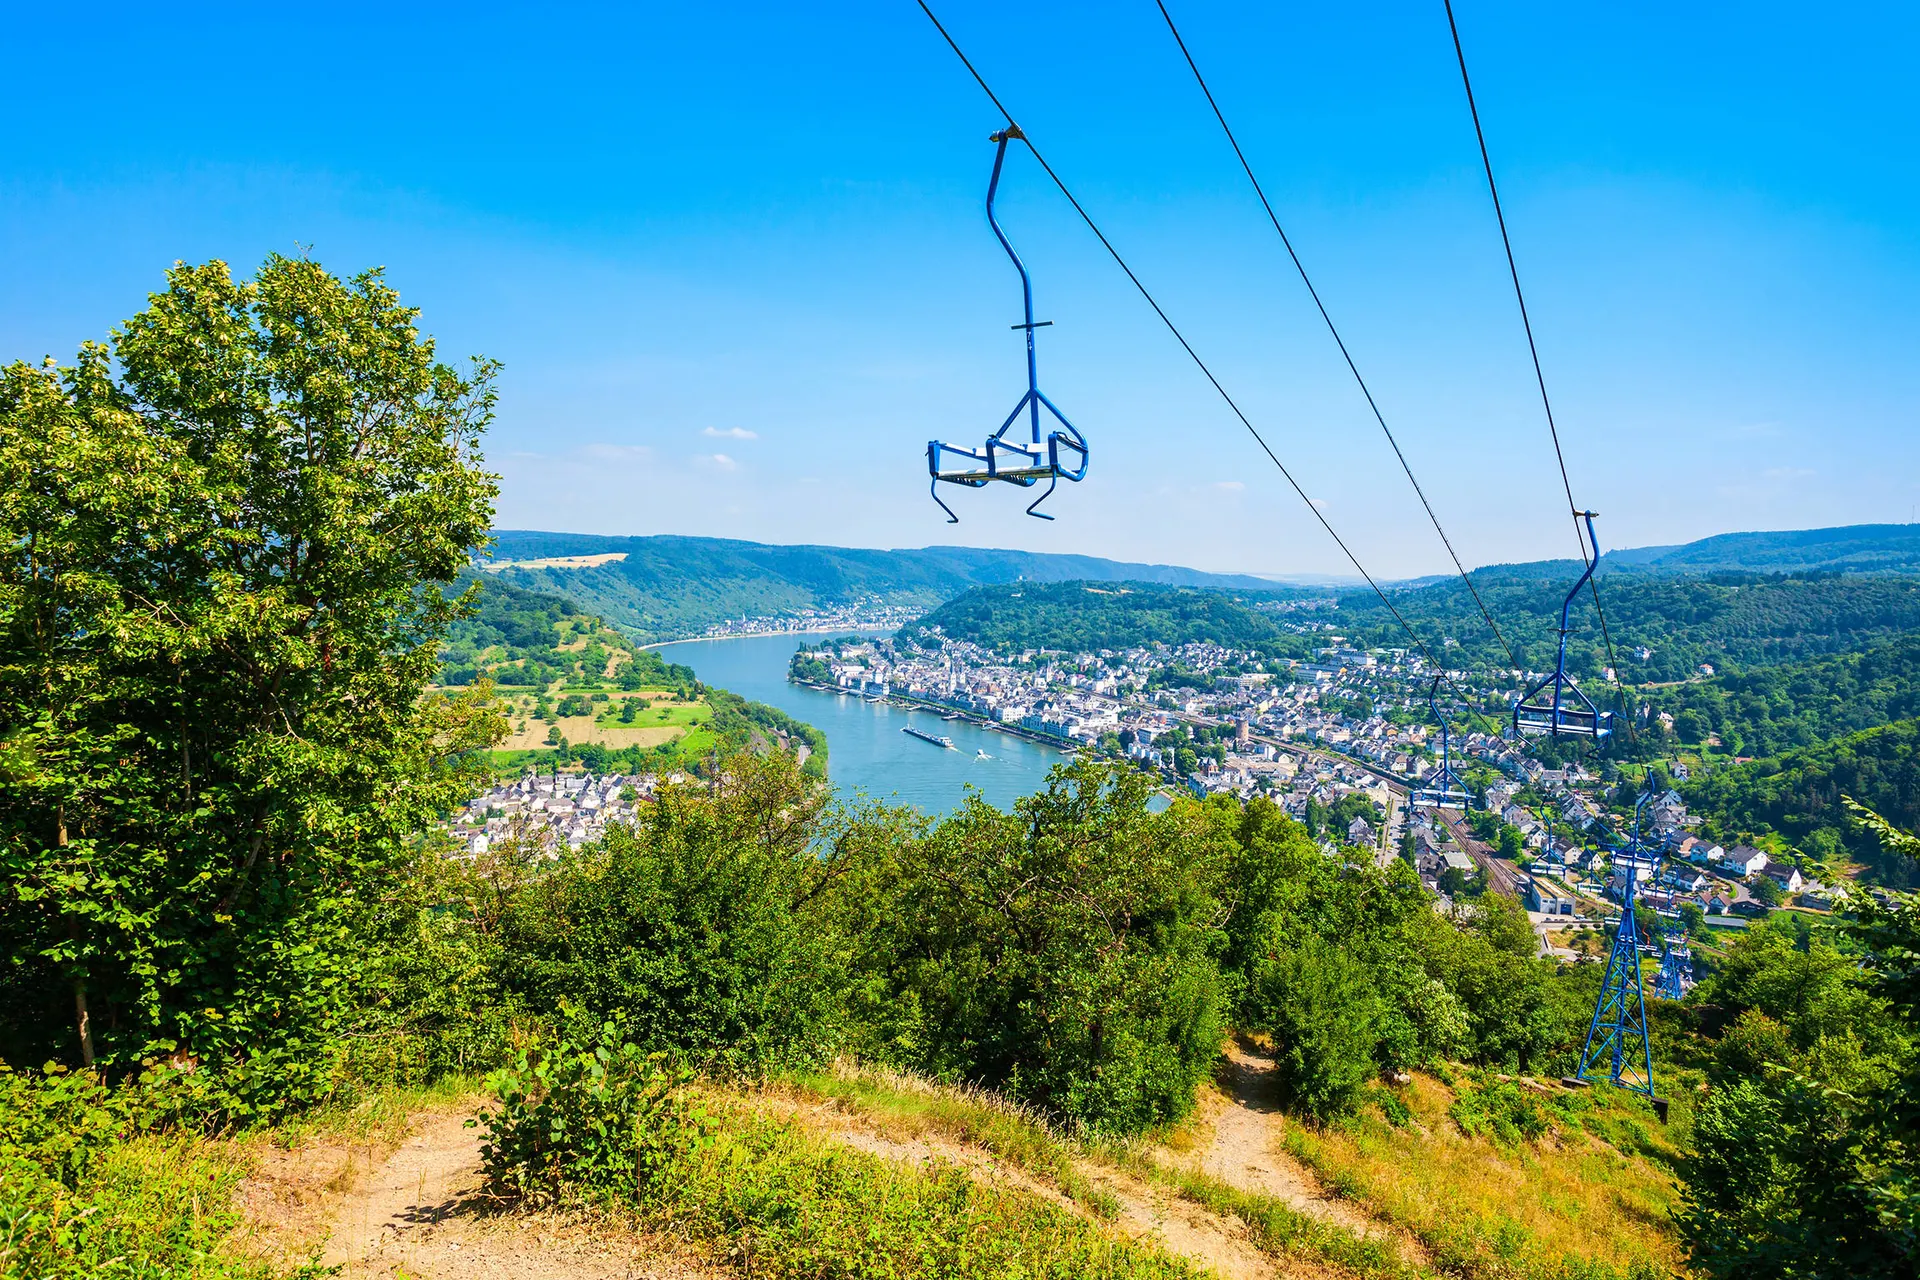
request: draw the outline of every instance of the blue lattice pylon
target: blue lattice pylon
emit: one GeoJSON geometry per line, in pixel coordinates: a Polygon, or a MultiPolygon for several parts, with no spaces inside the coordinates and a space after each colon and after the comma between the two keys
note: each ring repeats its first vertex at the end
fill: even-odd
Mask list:
{"type": "MultiPolygon", "coordinates": [[[[1656,1098],[1645,1006],[1638,926],[1635,914],[1636,886],[1643,858],[1640,830],[1640,810],[1649,797],[1644,792],[1635,808],[1634,837],[1625,851],[1623,911],[1583,1049],[1577,1078],[1589,1081],[1604,1077],[1618,1087],[1656,1098]]],[[[1650,875],[1658,860],[1647,868],[1650,875]]]]}
{"type": "Polygon", "coordinates": [[[1690,945],[1686,934],[1668,931],[1663,934],[1661,969],[1655,983],[1655,995],[1675,1002],[1683,998],[1685,987],[1685,977],[1690,967],[1690,945]]]}

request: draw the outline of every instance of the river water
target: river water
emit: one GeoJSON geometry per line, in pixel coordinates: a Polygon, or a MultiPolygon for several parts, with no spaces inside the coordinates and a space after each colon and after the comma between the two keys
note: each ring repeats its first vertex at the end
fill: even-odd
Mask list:
{"type": "Polygon", "coordinates": [[[1015,800],[1040,789],[1051,767],[1068,759],[1066,752],[961,721],[943,721],[937,713],[868,702],[855,695],[825,692],[789,683],[786,677],[789,661],[803,636],[792,634],[679,642],[659,647],[666,660],[690,666],[702,681],[777,708],[822,730],[827,735],[829,778],[843,791],[862,791],[877,799],[909,803],[933,816],[958,808],[969,785],[977,787],[987,801],[1005,810],[1015,800]],[[953,751],[915,738],[901,731],[907,725],[954,741],[953,751]]]}

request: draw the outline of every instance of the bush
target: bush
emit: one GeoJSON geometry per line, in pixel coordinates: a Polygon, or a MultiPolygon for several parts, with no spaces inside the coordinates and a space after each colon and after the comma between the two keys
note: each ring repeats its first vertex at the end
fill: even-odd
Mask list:
{"type": "Polygon", "coordinates": [[[573,1193],[599,1198],[644,1195],[658,1178],[701,1144],[706,1120],[688,1091],[692,1072],[668,1066],[664,1054],[647,1054],[625,1039],[617,1020],[595,1025],[574,1011],[555,1040],[517,1052],[512,1063],[489,1076],[488,1085],[500,1102],[498,1109],[482,1114],[488,1137],[482,1148],[482,1165],[495,1191],[547,1201],[573,1193]]]}
{"type": "Polygon", "coordinates": [[[623,1017],[627,1032],[644,1050],[669,1052],[698,1066],[755,1071],[770,1063],[820,1061],[838,1042],[843,963],[828,892],[839,870],[814,847],[828,832],[825,788],[805,776],[785,752],[740,752],[729,759],[715,787],[665,787],[633,826],[613,825],[602,842],[567,853],[514,891],[500,912],[488,964],[495,981],[520,1007],[548,1016],[571,1000],[595,1018],[623,1017]]]}
{"type": "Polygon", "coordinates": [[[1224,940],[1217,927],[1227,912],[1218,895],[1227,848],[1213,839],[1199,807],[1182,804],[1158,816],[1146,812],[1147,785],[1138,772],[1082,759],[1052,771],[1046,789],[1002,813],[973,796],[958,814],[896,852],[877,851],[868,879],[867,917],[849,930],[863,939],[869,1051],[943,1078],[957,1077],[1002,1090],[1071,1123],[1115,1131],[1137,1129],[1184,1116],[1219,1051],[1227,1005],[1216,957],[1224,940]]]}
{"type": "Polygon", "coordinates": [[[153,1131],[182,1102],[172,1074],[110,1090],[90,1072],[16,1073],[0,1066],[0,1276],[7,1280],[91,1280],[102,1277],[266,1278],[271,1268],[230,1253],[223,1242],[238,1222],[229,1200],[245,1168],[240,1162],[185,1133],[153,1131]]]}
{"type": "Polygon", "coordinates": [[[1477,1088],[1462,1089],[1449,1107],[1449,1115],[1467,1137],[1487,1137],[1499,1145],[1508,1146],[1543,1137],[1554,1128],[1553,1118],[1542,1101],[1512,1082],[1496,1082],[1477,1088]]]}
{"type": "Polygon", "coordinates": [[[1297,1105],[1322,1118],[1350,1111],[1377,1070],[1375,1052],[1383,1007],[1366,966],[1345,950],[1309,934],[1293,949],[1277,949],[1255,969],[1250,996],[1253,1006],[1263,1011],[1260,1028],[1271,1033],[1276,1043],[1278,1072],[1283,1087],[1297,1105]]]}

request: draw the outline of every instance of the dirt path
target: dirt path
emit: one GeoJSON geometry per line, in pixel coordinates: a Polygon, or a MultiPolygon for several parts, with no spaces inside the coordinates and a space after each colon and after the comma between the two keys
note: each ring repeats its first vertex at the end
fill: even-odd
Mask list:
{"type": "Polygon", "coordinates": [[[360,1180],[339,1205],[321,1265],[338,1267],[341,1280],[405,1277],[420,1280],[692,1280],[719,1274],[653,1247],[644,1240],[576,1220],[522,1214],[491,1216],[489,1202],[480,1192],[479,1136],[459,1114],[430,1114],[417,1118],[415,1132],[375,1171],[360,1180]]]}
{"type": "Polygon", "coordinates": [[[1229,1096],[1210,1107],[1211,1142],[1191,1159],[1189,1166],[1240,1189],[1272,1197],[1301,1213],[1364,1235],[1383,1234],[1380,1224],[1351,1204],[1328,1195],[1311,1169],[1281,1148],[1281,1112],[1272,1078],[1272,1059],[1234,1044],[1228,1047],[1223,1083],[1229,1096]]]}
{"type": "MultiPolygon", "coordinates": [[[[1120,1211],[1114,1221],[1124,1235],[1148,1239],[1172,1253],[1205,1266],[1223,1280],[1264,1280],[1308,1274],[1297,1269],[1284,1271],[1247,1240],[1244,1225],[1181,1199],[1169,1189],[1147,1183],[1105,1166],[1082,1161],[1077,1171],[1112,1196],[1120,1211]]],[[[839,1143],[884,1158],[922,1167],[938,1159],[965,1169],[976,1180],[1014,1187],[1082,1217],[1092,1217],[1086,1206],[1068,1197],[1056,1185],[986,1151],[929,1128],[907,1139],[880,1132],[865,1122],[858,1112],[829,1103],[807,1103],[763,1094],[759,1104],[839,1143]]]]}

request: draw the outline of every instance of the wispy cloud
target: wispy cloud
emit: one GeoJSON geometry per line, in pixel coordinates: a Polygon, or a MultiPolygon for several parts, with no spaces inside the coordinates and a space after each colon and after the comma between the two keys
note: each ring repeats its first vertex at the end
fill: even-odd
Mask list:
{"type": "Polygon", "coordinates": [[[711,465],[723,471],[734,471],[738,469],[738,462],[725,453],[715,453],[711,455],[701,455],[698,460],[711,465]]]}
{"type": "Polygon", "coordinates": [[[652,450],[646,445],[622,445],[600,442],[581,445],[576,451],[579,456],[601,461],[640,461],[648,459],[652,456],[652,450]]]}
{"type": "Polygon", "coordinates": [[[719,428],[709,426],[702,428],[701,434],[710,438],[719,438],[745,440],[754,440],[759,438],[756,432],[740,427],[719,428]]]}
{"type": "Polygon", "coordinates": [[[1234,492],[1243,491],[1246,487],[1243,481],[1232,480],[1215,482],[1213,487],[1221,491],[1234,492]]]}

